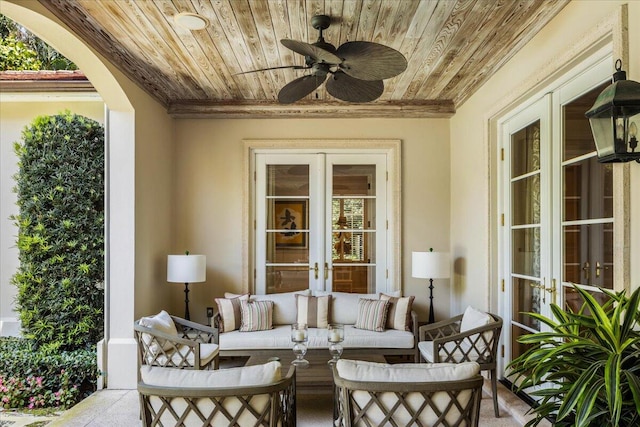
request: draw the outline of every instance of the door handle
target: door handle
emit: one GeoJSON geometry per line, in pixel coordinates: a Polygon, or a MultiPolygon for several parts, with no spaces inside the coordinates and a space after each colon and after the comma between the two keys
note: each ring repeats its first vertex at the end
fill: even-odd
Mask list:
{"type": "Polygon", "coordinates": [[[587,283],[589,282],[590,274],[589,270],[590,268],[590,263],[587,261],[585,261],[584,265],[582,268],[582,269],[584,272],[585,279],[587,283]]]}
{"type": "Polygon", "coordinates": [[[543,303],[546,303],[546,296],[545,292],[547,289],[544,283],[545,279],[543,277],[543,282],[542,284],[538,283],[529,283],[529,286],[535,289],[537,289],[541,291],[543,303]]]}
{"type": "Polygon", "coordinates": [[[601,265],[599,261],[597,261],[596,264],[595,270],[595,274],[596,278],[599,278],[602,272],[603,271],[609,268],[601,265]]]}
{"type": "Polygon", "coordinates": [[[319,271],[318,263],[316,262],[314,265],[314,267],[310,267],[309,270],[313,270],[314,271],[314,275],[316,280],[318,279],[319,271]]]}
{"type": "Polygon", "coordinates": [[[324,271],[324,277],[325,281],[328,280],[329,275],[329,271],[333,269],[329,268],[328,262],[325,262],[324,271]]]}

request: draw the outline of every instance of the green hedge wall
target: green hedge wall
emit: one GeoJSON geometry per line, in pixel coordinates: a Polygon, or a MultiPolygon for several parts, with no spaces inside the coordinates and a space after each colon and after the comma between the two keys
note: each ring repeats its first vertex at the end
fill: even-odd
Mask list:
{"type": "Polygon", "coordinates": [[[21,143],[15,143],[14,148],[19,160],[19,171],[15,177],[19,214],[13,217],[19,229],[17,241],[20,265],[12,280],[18,288],[17,307],[25,336],[47,351],[72,350],[91,347],[103,337],[104,221],[104,129],[98,122],[66,111],[57,115],[37,117],[32,124],[23,130],[21,143]]]}

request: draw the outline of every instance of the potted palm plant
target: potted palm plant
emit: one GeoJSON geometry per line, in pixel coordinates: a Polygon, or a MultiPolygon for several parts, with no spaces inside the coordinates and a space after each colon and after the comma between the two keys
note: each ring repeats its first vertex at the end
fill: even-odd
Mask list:
{"type": "Polygon", "coordinates": [[[584,303],[577,312],[565,311],[553,303],[552,309],[554,320],[535,313],[528,314],[548,326],[550,330],[522,336],[518,341],[528,346],[528,350],[508,364],[519,390],[534,388],[529,394],[539,398],[538,405],[531,410],[537,415],[526,426],[536,426],[545,418],[552,420],[555,426],[640,426],[640,315],[639,310],[640,288],[630,295],[603,290],[608,296],[608,301],[601,306],[590,293],[574,285],[584,303]]]}

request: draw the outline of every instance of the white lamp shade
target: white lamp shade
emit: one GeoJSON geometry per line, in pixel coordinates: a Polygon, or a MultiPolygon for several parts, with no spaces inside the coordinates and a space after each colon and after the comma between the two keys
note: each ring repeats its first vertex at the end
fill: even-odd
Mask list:
{"type": "Polygon", "coordinates": [[[167,282],[184,283],[194,283],[206,281],[206,255],[168,255],[167,270],[167,282]]]}
{"type": "Polygon", "coordinates": [[[437,279],[450,278],[450,260],[449,253],[439,252],[412,252],[412,277],[416,278],[437,279]]]}

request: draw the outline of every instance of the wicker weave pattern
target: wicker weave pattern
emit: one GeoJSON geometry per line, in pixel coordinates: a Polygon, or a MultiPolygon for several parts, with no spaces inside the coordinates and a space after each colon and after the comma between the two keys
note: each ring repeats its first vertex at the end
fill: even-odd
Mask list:
{"type": "Polygon", "coordinates": [[[474,379],[445,382],[415,383],[392,383],[349,381],[340,377],[334,368],[334,381],[337,387],[336,394],[338,401],[338,425],[345,427],[359,426],[374,427],[390,426],[407,427],[411,426],[434,427],[478,427],[479,408],[481,397],[482,378],[478,375],[474,379]]]}
{"type": "Polygon", "coordinates": [[[140,364],[156,366],[193,369],[208,369],[212,362],[216,368],[219,357],[215,357],[205,365],[201,365],[200,343],[218,343],[218,333],[216,329],[177,317],[171,316],[181,337],[168,334],[149,328],[140,325],[138,320],[134,324],[134,329],[138,346],[138,355],[140,364]]]}
{"type": "Polygon", "coordinates": [[[262,386],[236,387],[208,389],[180,388],[171,388],[152,386],[139,382],[138,387],[142,412],[143,426],[174,427],[206,426],[265,427],[273,426],[292,427],[296,426],[295,368],[291,367],[286,377],[274,384],[262,386]]]}
{"type": "Polygon", "coordinates": [[[486,325],[460,333],[460,326],[463,316],[459,315],[447,320],[428,325],[424,325],[419,328],[419,341],[433,341],[433,359],[426,362],[440,363],[444,362],[457,363],[472,361],[476,362],[480,365],[480,369],[489,371],[491,376],[495,416],[499,416],[497,397],[497,382],[496,369],[497,349],[503,323],[502,318],[494,314],[488,313],[494,320],[486,325]]]}

